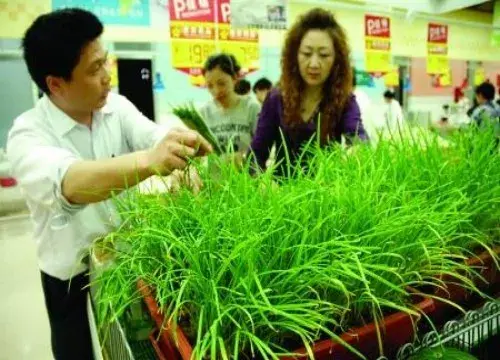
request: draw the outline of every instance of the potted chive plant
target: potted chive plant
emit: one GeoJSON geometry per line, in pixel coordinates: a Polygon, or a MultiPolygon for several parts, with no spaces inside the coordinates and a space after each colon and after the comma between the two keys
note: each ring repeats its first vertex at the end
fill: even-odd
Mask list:
{"type": "Polygon", "coordinates": [[[177,116],[187,127],[198,132],[202,136],[211,144],[216,154],[222,154],[223,150],[218,141],[207,125],[205,121],[192,103],[188,103],[186,104],[177,106],[172,108],[173,114],[177,116]]]}
{"type": "Polygon", "coordinates": [[[273,187],[272,171],[253,178],[222,163],[224,176],[215,181],[204,168],[198,169],[205,187],[196,195],[183,188],[176,195],[135,196],[118,204],[125,224],[116,233],[125,244],[126,251],[115,250],[115,264],[96,280],[101,284],[100,305],[120,309],[144,294],[165,346],[173,351],[180,351],[184,359],[277,358],[326,358],[346,351],[360,358],[392,353],[389,344],[399,345],[414,336],[413,328],[417,318],[432,318],[434,299],[417,301],[409,288],[443,287],[442,275],[447,274],[460,281],[465,288],[478,291],[472,279],[477,272],[462,262],[479,247],[491,249],[497,240],[489,235],[489,228],[498,213],[484,214],[500,197],[500,189],[494,180],[498,170],[492,158],[462,156],[470,151],[465,138],[460,138],[444,152],[437,138],[430,135],[420,141],[381,141],[376,148],[361,145],[349,155],[342,148],[310,149],[308,170],[295,169],[296,176],[273,187]],[[482,172],[471,180],[465,174],[472,169],[482,172]],[[393,320],[402,317],[404,325],[393,320]]]}

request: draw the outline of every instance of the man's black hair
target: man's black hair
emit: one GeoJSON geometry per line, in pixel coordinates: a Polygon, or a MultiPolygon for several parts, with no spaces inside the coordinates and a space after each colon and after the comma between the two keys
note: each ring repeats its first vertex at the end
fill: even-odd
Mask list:
{"type": "Polygon", "coordinates": [[[485,99],[488,101],[493,101],[495,97],[495,87],[489,82],[484,82],[475,88],[475,94],[480,95],[485,99]]]}
{"type": "Polygon", "coordinates": [[[213,55],[206,60],[203,70],[203,74],[208,71],[211,71],[218,67],[225,73],[233,77],[235,77],[239,75],[241,68],[236,59],[234,55],[223,53],[219,54],[213,55]]]}
{"type": "Polygon", "coordinates": [[[383,95],[385,99],[386,98],[391,99],[395,99],[395,93],[389,90],[388,90],[386,91],[385,91],[383,95]]]}
{"type": "Polygon", "coordinates": [[[236,84],[234,89],[237,94],[242,95],[246,95],[250,93],[251,89],[251,85],[249,81],[245,79],[240,79],[236,84]]]}
{"type": "Polygon", "coordinates": [[[32,79],[43,92],[49,94],[46,78],[50,75],[64,78],[66,80],[71,80],[72,72],[79,62],[82,51],[88,44],[98,38],[103,33],[103,23],[92,13],[81,9],[73,8],[68,8],[41,15],[32,24],[26,32],[22,41],[25,62],[32,79]]]}
{"type": "Polygon", "coordinates": [[[265,90],[271,90],[273,86],[273,85],[271,81],[264,77],[257,80],[253,87],[253,91],[254,93],[258,91],[265,90]]]}

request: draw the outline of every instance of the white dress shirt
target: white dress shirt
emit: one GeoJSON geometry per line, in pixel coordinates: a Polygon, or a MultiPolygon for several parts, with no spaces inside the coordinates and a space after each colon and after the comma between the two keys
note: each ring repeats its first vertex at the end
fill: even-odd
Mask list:
{"type": "Polygon", "coordinates": [[[391,99],[390,103],[386,104],[385,112],[384,115],[386,124],[386,128],[392,132],[397,131],[403,127],[403,114],[401,106],[399,102],[395,99],[391,99]]]}
{"type": "Polygon", "coordinates": [[[375,127],[373,123],[371,107],[372,105],[369,96],[362,90],[357,87],[354,91],[355,98],[359,108],[360,109],[361,119],[366,132],[367,132],[371,140],[374,135],[374,131],[372,129],[375,127]]]}
{"type": "Polygon", "coordinates": [[[71,204],[62,196],[61,189],[62,180],[69,167],[77,161],[109,158],[152,147],[166,135],[168,128],[160,126],[143,116],[131,102],[122,96],[110,93],[105,106],[93,114],[92,129],[76,122],[57,107],[46,95],[38,101],[34,108],[24,113],[16,119],[8,137],[7,148],[7,155],[11,163],[13,177],[17,179],[25,195],[34,225],[34,237],[36,242],[39,266],[41,270],[64,281],[88,269],[82,260],[87,254],[88,248],[93,240],[112,231],[119,222],[112,199],[88,205],[71,204]]]}

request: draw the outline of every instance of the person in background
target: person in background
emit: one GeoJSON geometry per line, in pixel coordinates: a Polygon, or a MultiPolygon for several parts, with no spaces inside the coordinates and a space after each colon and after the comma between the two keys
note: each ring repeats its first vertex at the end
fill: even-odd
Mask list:
{"type": "Polygon", "coordinates": [[[396,100],[394,91],[386,90],[383,95],[386,105],[384,112],[385,129],[391,132],[399,130],[403,125],[403,114],[402,109],[400,103],[396,100]]]}
{"type": "Polygon", "coordinates": [[[89,284],[88,265],[83,261],[90,245],[96,238],[105,235],[120,223],[111,196],[155,174],[167,175],[176,169],[185,169],[189,159],[211,151],[210,145],[196,132],[163,128],[143,116],[131,102],[119,95],[110,93],[110,78],[107,68],[107,54],[100,39],[104,26],[94,14],[80,9],[64,9],[39,16],[27,30],[22,41],[25,62],[32,79],[44,94],[37,102],[34,108],[22,114],[15,120],[7,139],[7,155],[12,167],[12,173],[22,188],[30,211],[33,224],[42,284],[51,332],[52,353],[56,360],[88,360],[93,358],[86,304],[89,284]]]}
{"type": "Polygon", "coordinates": [[[222,53],[209,57],[204,66],[203,72],[209,92],[212,96],[212,100],[205,104],[200,110],[200,114],[204,119],[210,129],[217,138],[224,149],[228,149],[231,144],[233,150],[242,155],[248,150],[255,128],[260,109],[260,105],[252,96],[241,96],[236,93],[235,86],[239,77],[240,67],[233,55],[222,53]]]}
{"type": "Polygon", "coordinates": [[[468,109],[466,113],[468,117],[471,117],[473,113],[479,105],[475,96],[473,99],[472,105],[468,109]]]}
{"type": "Polygon", "coordinates": [[[464,92],[461,87],[456,87],[454,90],[454,103],[456,104],[458,113],[461,114],[465,115],[470,107],[470,103],[468,98],[466,97],[464,92]]]}
{"type": "Polygon", "coordinates": [[[253,87],[253,91],[258,101],[262,104],[263,104],[272,88],[273,88],[273,85],[271,81],[264,77],[257,80],[253,87]]]}
{"type": "Polygon", "coordinates": [[[442,107],[442,109],[439,121],[443,123],[448,123],[449,119],[450,119],[451,113],[450,105],[446,104],[445,103],[442,107]]]}
{"type": "Polygon", "coordinates": [[[235,91],[238,95],[245,96],[251,93],[251,86],[250,82],[245,79],[239,79],[235,86],[235,91]]]}
{"type": "Polygon", "coordinates": [[[463,91],[460,87],[455,87],[454,90],[454,102],[455,104],[459,104],[465,97],[465,95],[463,91]]]}
{"type": "Polygon", "coordinates": [[[296,164],[304,145],[310,141],[319,138],[320,146],[326,146],[332,142],[340,142],[343,134],[351,144],[354,137],[368,139],[361,121],[360,111],[352,92],[352,70],[350,64],[350,52],[345,33],[331,12],[320,8],[315,8],[300,17],[288,32],[282,53],[281,64],[282,73],[278,88],[272,90],[264,103],[259,119],[256,132],[251,145],[251,150],[259,167],[264,171],[272,146],[276,144],[276,163],[281,164],[276,167],[276,175],[285,177],[288,173],[286,159],[288,153],[291,164],[296,164]]]}
{"type": "Polygon", "coordinates": [[[460,127],[462,124],[466,124],[470,122],[470,118],[467,112],[470,107],[470,100],[466,97],[462,86],[460,87],[454,87],[454,102],[455,112],[449,117],[453,120],[449,121],[451,125],[460,127]]]}
{"type": "Polygon", "coordinates": [[[500,109],[494,101],[495,95],[495,89],[493,85],[489,82],[485,82],[476,87],[475,92],[475,99],[477,103],[477,107],[473,110],[470,116],[472,121],[478,125],[481,125],[484,118],[489,118],[498,122],[498,119],[500,115],[500,109]]]}
{"type": "Polygon", "coordinates": [[[356,73],[355,69],[353,69],[353,75],[352,79],[353,89],[353,93],[355,96],[356,102],[360,108],[361,120],[371,140],[376,136],[375,126],[374,128],[373,119],[370,119],[371,113],[370,115],[371,103],[370,99],[368,96],[363,90],[358,87],[357,88],[356,73]]]}

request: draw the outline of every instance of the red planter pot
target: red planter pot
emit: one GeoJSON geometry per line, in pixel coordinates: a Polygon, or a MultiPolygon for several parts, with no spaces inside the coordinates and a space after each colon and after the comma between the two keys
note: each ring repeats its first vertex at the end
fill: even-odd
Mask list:
{"type": "MultiPolygon", "coordinates": [[[[142,281],[138,281],[138,287],[142,294],[147,307],[158,328],[163,330],[150,338],[160,358],[171,360],[190,360],[193,349],[181,328],[176,328],[177,344],[175,340],[173,330],[168,323],[166,325],[155,300],[151,289],[142,281]]],[[[402,312],[398,312],[385,317],[380,325],[381,336],[385,355],[390,357],[404,344],[413,341],[415,326],[420,317],[412,316],[402,312]]],[[[352,329],[341,335],[341,339],[362,353],[368,358],[377,358],[380,354],[376,326],[373,322],[364,326],[352,329]]],[[[316,343],[313,347],[316,360],[331,360],[333,355],[336,360],[359,359],[356,355],[334,340],[324,340],[316,343]]],[[[435,302],[431,299],[417,297],[416,308],[422,314],[431,315],[435,310],[435,302]]],[[[296,357],[298,359],[306,359],[306,350],[302,348],[294,352],[305,355],[296,357]]],[[[286,357],[281,360],[291,360],[293,357],[286,357]]]]}
{"type": "MultiPolygon", "coordinates": [[[[494,258],[487,250],[480,254],[470,258],[465,261],[467,265],[474,267],[480,276],[474,277],[472,280],[476,287],[485,293],[490,295],[497,294],[500,290],[500,273],[494,258]]],[[[476,302],[478,306],[484,301],[476,295],[472,294],[460,281],[453,277],[448,275],[444,275],[440,278],[444,282],[445,289],[440,288],[436,289],[434,295],[452,302],[462,307],[466,310],[472,308],[476,302]]],[[[432,317],[437,323],[442,323],[448,320],[458,309],[443,301],[435,300],[436,309],[432,317]]],[[[494,247],[493,252],[497,257],[500,253],[500,247],[494,247]]]]}
{"type": "MultiPolygon", "coordinates": [[[[392,358],[400,347],[405,344],[413,341],[416,325],[419,318],[402,312],[398,312],[385,317],[380,325],[381,334],[385,356],[392,358]]],[[[374,359],[380,357],[380,352],[378,342],[377,331],[375,323],[371,323],[362,327],[354,328],[347,332],[341,335],[341,339],[359,351],[369,359],[374,359]]],[[[316,343],[313,348],[316,360],[330,360],[333,358],[336,360],[360,359],[339,343],[333,340],[324,340],[316,343]]],[[[435,311],[433,299],[420,298],[420,301],[415,305],[419,312],[428,315],[435,311]]],[[[296,350],[296,352],[305,354],[305,349],[296,350]]],[[[295,359],[292,357],[287,357],[282,360],[290,360],[295,359]]]]}
{"type": "Polygon", "coordinates": [[[163,342],[159,341],[158,331],[155,330],[150,334],[149,339],[155,351],[158,360],[166,360],[175,359],[174,357],[170,357],[166,358],[164,354],[168,353],[168,349],[164,348],[163,342]]]}
{"type": "Polygon", "coordinates": [[[169,322],[165,323],[164,318],[153,295],[152,289],[141,280],[139,280],[137,286],[142,295],[149,312],[156,325],[157,329],[159,329],[159,335],[156,335],[153,342],[155,349],[160,355],[169,360],[190,359],[192,352],[192,348],[187,338],[181,329],[177,328],[175,333],[177,337],[177,347],[172,344],[176,344],[173,330],[171,327],[169,322]],[[159,341],[155,341],[157,337],[159,341]]]}
{"type": "MultiPolygon", "coordinates": [[[[466,260],[466,264],[473,268],[481,275],[472,279],[472,280],[477,287],[486,293],[491,294],[495,293],[500,283],[500,277],[499,270],[493,257],[488,251],[485,251],[480,254],[466,260]]],[[[470,294],[468,290],[456,279],[448,275],[444,275],[441,280],[444,282],[446,290],[438,288],[435,294],[458,304],[462,304],[467,301],[470,294]]],[[[492,250],[498,256],[500,253],[500,247],[497,247],[492,250]]]]}

